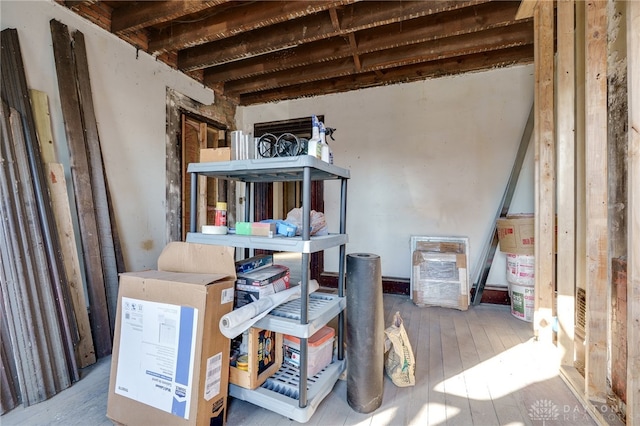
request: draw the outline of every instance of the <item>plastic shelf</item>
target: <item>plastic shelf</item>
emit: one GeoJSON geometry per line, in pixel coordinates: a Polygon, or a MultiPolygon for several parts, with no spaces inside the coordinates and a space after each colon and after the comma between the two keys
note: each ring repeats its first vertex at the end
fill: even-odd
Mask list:
{"type": "Polygon", "coordinates": [[[303,180],[303,168],[310,168],[311,180],[349,179],[351,171],[333,165],[311,156],[303,155],[294,157],[284,157],[202,163],[189,163],[187,171],[191,173],[197,173],[204,176],[246,182],[264,182],[297,181],[303,180]]]}
{"type": "Polygon", "coordinates": [[[322,236],[315,236],[308,240],[304,240],[300,237],[290,237],[278,236],[271,238],[266,237],[231,234],[222,235],[195,233],[188,233],[186,241],[190,243],[210,244],[259,249],[278,251],[305,253],[313,253],[348,243],[348,236],[345,234],[333,234],[322,236]]]}
{"type": "MultiPolygon", "coordinates": [[[[313,236],[306,240],[301,237],[287,237],[277,236],[272,238],[231,234],[217,235],[198,233],[196,227],[196,217],[195,198],[198,193],[198,176],[203,176],[248,183],[269,182],[302,181],[303,199],[310,197],[311,181],[324,180],[341,180],[340,232],[345,232],[346,203],[346,180],[350,178],[350,171],[322,161],[314,157],[303,155],[302,156],[189,164],[187,171],[191,174],[191,231],[187,235],[186,242],[245,248],[309,254],[340,246],[341,254],[339,272],[341,288],[339,294],[343,294],[344,279],[344,249],[349,237],[345,234],[332,234],[324,236],[313,236]]],[[[346,365],[344,360],[333,362],[314,377],[300,377],[297,369],[285,365],[258,389],[250,390],[231,384],[229,388],[230,395],[270,410],[300,422],[307,422],[325,396],[330,392],[346,365]]],[[[342,328],[344,318],[341,314],[346,309],[346,298],[326,293],[316,292],[308,295],[308,302],[303,310],[303,299],[294,300],[279,306],[253,326],[307,339],[335,317],[339,317],[338,344],[341,350],[344,339],[342,328]],[[307,323],[302,323],[303,312],[307,323]]],[[[306,339],[301,344],[301,361],[305,361],[307,352],[306,339]]],[[[308,204],[303,213],[310,215],[308,204]]],[[[246,191],[252,191],[249,184],[246,191]]]]}
{"type": "Polygon", "coordinates": [[[272,376],[265,381],[262,386],[252,390],[229,384],[229,394],[233,397],[267,408],[272,411],[301,423],[306,423],[313,415],[321,402],[332,389],[347,365],[345,360],[336,360],[314,376],[307,379],[307,406],[299,407],[298,397],[299,377],[298,370],[285,364],[272,376]]]}
{"type": "Polygon", "coordinates": [[[301,299],[296,299],[279,306],[271,311],[268,315],[256,322],[255,327],[266,329],[302,338],[308,338],[312,336],[333,318],[343,311],[346,306],[346,298],[327,293],[317,292],[309,294],[308,315],[308,324],[300,324],[301,310],[301,299]]]}

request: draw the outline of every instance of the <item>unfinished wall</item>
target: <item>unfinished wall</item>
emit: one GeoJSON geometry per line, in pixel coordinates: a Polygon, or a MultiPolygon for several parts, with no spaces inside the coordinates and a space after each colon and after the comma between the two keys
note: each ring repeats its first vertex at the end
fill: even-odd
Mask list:
{"type": "MultiPolygon", "coordinates": [[[[337,128],[334,142],[330,141],[336,165],[352,170],[348,186],[348,207],[347,230],[349,237],[347,252],[369,252],[381,255],[383,276],[406,278],[410,276],[409,240],[411,235],[466,236],[470,238],[472,281],[477,273],[480,254],[491,230],[494,218],[512,167],[533,100],[533,66],[519,66],[484,72],[298,100],[238,108],[237,127],[244,131],[252,131],[253,123],[324,114],[326,126],[337,128]]],[[[530,181],[525,185],[519,185],[511,212],[533,212],[533,156],[528,152],[523,173],[530,181]]],[[[325,209],[331,230],[338,228],[339,186],[325,183],[325,209]]],[[[325,255],[325,270],[337,271],[337,252],[325,255]]],[[[505,283],[503,262],[494,278],[505,283]]]]}
{"type": "Polygon", "coordinates": [[[119,233],[128,270],[138,270],[156,267],[156,258],[166,243],[166,197],[165,193],[166,179],[165,149],[166,119],[166,89],[169,87],[203,104],[211,104],[214,99],[213,93],[197,82],[176,71],[75,15],[65,8],[49,1],[25,2],[2,0],[1,5],[1,28],[17,28],[28,84],[31,88],[46,92],[49,97],[54,138],[60,161],[68,166],[68,154],[51,43],[49,20],[55,19],[84,34],[87,50],[93,96],[105,168],[112,196],[119,233]]]}

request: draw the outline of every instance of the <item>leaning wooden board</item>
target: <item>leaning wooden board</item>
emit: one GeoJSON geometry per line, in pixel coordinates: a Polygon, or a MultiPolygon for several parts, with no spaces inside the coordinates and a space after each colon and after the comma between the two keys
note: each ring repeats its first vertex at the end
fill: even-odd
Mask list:
{"type": "Polygon", "coordinates": [[[90,316],[97,358],[111,354],[112,342],[102,263],[98,230],[91,184],[91,175],[85,146],[84,131],[75,80],[75,64],[71,47],[71,39],[67,26],[55,20],[50,21],[55,63],[61,103],[70,155],[70,162],[80,229],[90,307],[90,316]]]}
{"type": "Polygon", "coordinates": [[[62,254],[63,265],[65,272],[75,315],[78,334],[78,341],[75,347],[76,361],[79,367],[83,368],[96,362],[95,353],[86,302],[84,285],[81,272],[77,246],[72,222],[70,205],[63,165],[58,163],[54,141],[53,140],[47,94],[43,92],[31,89],[30,95],[38,139],[48,188],[62,254]]]}

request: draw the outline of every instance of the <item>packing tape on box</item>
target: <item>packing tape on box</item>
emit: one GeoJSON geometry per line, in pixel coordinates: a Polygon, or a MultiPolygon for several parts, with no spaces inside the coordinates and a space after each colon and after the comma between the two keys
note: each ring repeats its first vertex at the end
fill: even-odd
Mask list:
{"type": "MultiPolygon", "coordinates": [[[[259,320],[268,314],[273,309],[286,302],[299,298],[301,293],[301,286],[299,285],[271,295],[264,296],[253,302],[240,307],[222,316],[219,323],[219,327],[222,334],[231,339],[235,338],[249,328],[259,320]]],[[[317,280],[309,280],[309,293],[315,292],[319,287],[317,280]]]]}

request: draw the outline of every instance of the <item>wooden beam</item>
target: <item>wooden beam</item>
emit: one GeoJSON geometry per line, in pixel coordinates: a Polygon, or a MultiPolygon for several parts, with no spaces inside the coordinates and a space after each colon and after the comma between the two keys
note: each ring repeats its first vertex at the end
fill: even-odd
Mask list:
{"type": "Polygon", "coordinates": [[[608,232],[607,134],[607,2],[598,0],[586,3],[585,97],[586,119],[585,139],[586,161],[586,207],[587,211],[586,234],[587,256],[586,291],[587,310],[586,341],[586,365],[585,380],[587,399],[606,402],[607,384],[607,344],[609,287],[608,232]]]}
{"type": "Polygon", "coordinates": [[[60,246],[63,266],[67,280],[71,302],[73,306],[78,336],[78,341],[75,345],[75,351],[76,361],[79,367],[83,368],[96,362],[95,354],[86,301],[85,286],[82,276],[73,226],[69,200],[63,166],[57,162],[57,157],[53,141],[47,93],[31,89],[30,95],[37,135],[44,165],[45,176],[51,200],[51,204],[60,246]]]}
{"type": "MultiPolygon", "coordinates": [[[[208,221],[208,177],[200,175],[199,178],[198,188],[199,192],[198,197],[198,212],[197,216],[198,224],[198,230],[201,230],[203,225],[211,224],[208,221]]],[[[207,124],[203,122],[197,122],[196,126],[198,134],[198,140],[197,161],[199,161],[199,157],[200,149],[207,148],[207,124]]]]}
{"type": "Polygon", "coordinates": [[[172,0],[170,1],[155,1],[133,2],[125,6],[114,9],[111,19],[111,32],[115,33],[119,33],[127,31],[133,31],[181,18],[190,14],[196,13],[217,5],[228,2],[230,0],[202,1],[194,1],[172,0]]]}
{"type": "Polygon", "coordinates": [[[359,57],[357,44],[354,33],[350,33],[348,38],[349,42],[349,46],[352,53],[352,55],[356,72],[360,72],[362,68],[360,57],[359,57]]]}
{"type": "MultiPolygon", "coordinates": [[[[575,133],[576,137],[576,159],[575,163],[576,171],[576,267],[575,271],[577,288],[586,289],[586,219],[587,213],[586,209],[585,138],[585,49],[586,45],[585,40],[585,2],[578,0],[575,4],[575,51],[576,59],[575,82],[576,113],[575,117],[576,123],[575,133]]],[[[584,335],[585,329],[581,326],[575,341],[576,349],[578,345],[583,349],[584,345],[584,335]]],[[[580,358],[576,359],[576,366],[580,365],[583,369],[585,364],[584,349],[580,353],[580,358]]],[[[584,394],[584,385],[580,393],[584,394]]]]}
{"type": "Polygon", "coordinates": [[[575,255],[575,209],[575,175],[575,73],[574,0],[557,0],[557,48],[558,52],[557,93],[557,153],[558,157],[557,184],[557,234],[557,294],[558,344],[562,365],[573,367],[575,358],[574,341],[575,307],[575,255]]]}
{"type": "Polygon", "coordinates": [[[174,24],[169,31],[160,32],[150,37],[149,46],[149,51],[152,55],[169,51],[182,49],[237,34],[241,31],[248,31],[307,15],[327,10],[330,8],[353,2],[354,0],[338,1],[292,2],[276,1],[251,3],[247,6],[241,6],[232,8],[206,18],[201,21],[196,26],[191,23],[174,24]]]}
{"type": "Polygon", "coordinates": [[[96,222],[95,209],[91,184],[91,174],[86,151],[84,133],[75,78],[75,65],[71,48],[71,39],[67,26],[55,20],[51,20],[50,23],[56,69],[61,103],[70,155],[70,163],[78,215],[90,306],[90,316],[97,358],[101,358],[110,354],[112,345],[111,332],[100,249],[98,227],[96,222]]]}
{"type": "Polygon", "coordinates": [[[332,24],[334,31],[339,32],[340,30],[340,21],[335,7],[329,9],[329,13],[332,24]]]}
{"type": "Polygon", "coordinates": [[[41,159],[44,164],[53,162],[57,162],[57,155],[53,141],[53,137],[51,129],[51,123],[47,93],[31,89],[29,92],[34,118],[36,129],[36,133],[38,138],[41,155],[41,159]]]}
{"type": "Polygon", "coordinates": [[[515,16],[516,20],[524,19],[533,17],[535,8],[539,0],[522,0],[522,1],[515,16]]]}
{"type": "Polygon", "coordinates": [[[552,343],[553,307],[555,284],[554,244],[555,232],[555,161],[554,116],[554,7],[553,2],[539,2],[534,10],[535,34],[535,45],[534,49],[535,65],[535,103],[536,107],[535,128],[535,223],[534,228],[535,250],[535,294],[533,327],[535,335],[539,340],[552,343]]]}
{"type": "Polygon", "coordinates": [[[61,246],[63,262],[67,278],[74,309],[79,339],[76,345],[76,359],[79,367],[83,368],[95,363],[96,359],[85,295],[85,290],[81,272],[71,214],[64,170],[62,164],[56,163],[46,163],[45,168],[48,186],[51,196],[52,204],[61,246]]]}
{"type": "Polygon", "coordinates": [[[286,87],[267,90],[239,96],[240,105],[272,102],[277,100],[292,99],[321,93],[325,94],[342,92],[375,86],[381,84],[388,84],[421,81],[427,78],[434,78],[466,72],[490,69],[518,64],[528,64],[533,62],[533,44],[490,52],[485,52],[434,61],[426,63],[420,63],[384,71],[376,70],[351,76],[338,77],[327,81],[304,83],[286,87]]]}
{"type": "Polygon", "coordinates": [[[72,37],[73,41],[72,46],[76,70],[74,75],[78,93],[78,98],[84,132],[85,144],[91,177],[91,184],[100,249],[100,253],[111,329],[111,334],[115,332],[115,320],[117,309],[118,287],[118,270],[117,266],[114,240],[111,225],[114,220],[108,199],[108,186],[97,124],[91,87],[88,61],[83,32],[75,31],[72,37]]]}
{"type": "MultiPolygon", "coordinates": [[[[481,32],[482,36],[474,34],[467,34],[451,37],[443,40],[431,41],[403,47],[361,55],[362,72],[388,69],[420,62],[425,62],[482,52],[498,50],[506,46],[527,45],[533,43],[532,22],[526,22],[506,28],[496,28],[481,32]]],[[[290,69],[257,76],[256,75],[233,81],[225,85],[225,90],[231,93],[237,92],[241,93],[291,85],[300,81],[302,75],[306,81],[314,81],[351,74],[353,70],[353,61],[346,54],[343,58],[325,62],[322,66],[311,64],[290,69]]],[[[221,74],[209,69],[205,71],[205,85],[232,78],[238,78],[233,73],[221,74]]],[[[263,64],[262,69],[276,65],[274,64],[263,64]]],[[[344,46],[348,52],[348,46],[344,46]]]]}
{"type": "Polygon", "coordinates": [[[640,338],[640,32],[636,30],[640,27],[640,2],[630,0],[627,4],[627,18],[626,23],[627,33],[628,95],[629,117],[628,136],[629,140],[628,153],[628,224],[627,228],[628,236],[627,244],[628,248],[627,257],[627,355],[627,419],[640,420],[640,349],[638,345],[640,338]]]}
{"type": "Polygon", "coordinates": [[[424,2],[402,2],[404,6],[400,13],[396,2],[359,2],[334,11],[329,20],[326,14],[316,14],[223,39],[214,41],[180,51],[178,58],[178,67],[183,70],[188,70],[222,64],[230,61],[262,55],[267,61],[267,54],[283,46],[300,46],[314,42],[314,47],[308,46],[303,47],[304,51],[316,51],[319,46],[333,47],[334,52],[326,51],[317,54],[323,57],[337,58],[335,50],[341,46],[342,42],[338,36],[345,36],[357,32],[362,51],[374,51],[397,45],[415,43],[443,37],[447,34],[471,32],[503,25],[513,21],[514,7],[513,2],[502,4],[498,7],[493,3],[484,3],[468,8],[469,2],[444,2],[430,3],[438,8],[426,8],[424,2]],[[359,16],[360,20],[354,21],[354,16],[359,16]],[[317,44],[321,39],[326,42],[317,44]],[[482,16],[482,20],[478,20],[478,16],[482,16]]]}
{"type": "MultiPolygon", "coordinates": [[[[377,58],[392,66],[394,59],[389,53],[403,46],[404,55],[411,57],[416,56],[420,50],[432,56],[444,57],[447,51],[456,46],[467,54],[471,53],[478,40],[494,37],[492,44],[500,46],[514,45],[523,39],[532,42],[533,30],[532,21],[520,23],[505,30],[505,20],[509,14],[484,14],[482,22],[478,22],[477,17],[468,11],[463,16],[459,10],[455,13],[447,14],[452,20],[446,19],[446,25],[442,23],[443,19],[432,16],[357,32],[358,43],[345,43],[342,37],[335,37],[301,45],[288,49],[284,60],[281,52],[260,55],[208,68],[205,74],[209,81],[225,81],[237,79],[251,75],[257,75],[351,56],[368,54],[369,61],[375,62],[377,58]],[[444,25],[448,31],[441,31],[444,25]]],[[[348,33],[349,41],[356,38],[354,33],[348,33]]],[[[483,50],[491,49],[485,42],[483,50]]],[[[215,46],[211,52],[218,52],[215,46]]]]}

